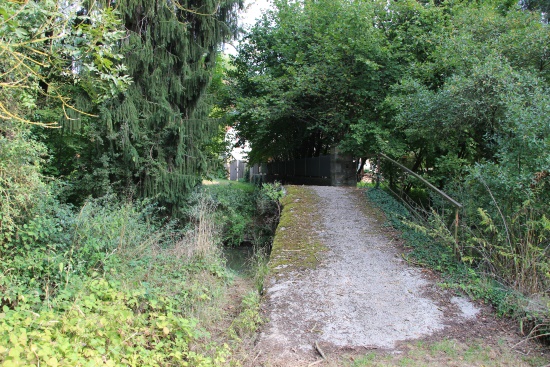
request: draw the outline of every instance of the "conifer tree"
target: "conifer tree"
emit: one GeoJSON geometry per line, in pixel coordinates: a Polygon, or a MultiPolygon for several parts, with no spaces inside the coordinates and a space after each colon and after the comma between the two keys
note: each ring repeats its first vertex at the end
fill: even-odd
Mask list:
{"type": "Polygon", "coordinates": [[[242,5],[242,0],[180,0],[176,1],[130,0],[120,0],[117,4],[127,31],[127,37],[121,45],[121,52],[133,83],[124,94],[107,102],[101,107],[94,150],[96,166],[94,176],[103,178],[103,182],[108,182],[119,192],[129,189],[138,196],[155,198],[168,209],[176,210],[191,188],[197,185],[208,164],[208,155],[203,148],[218,131],[217,121],[208,118],[209,106],[206,93],[220,44],[236,34],[237,11],[242,5]]]}

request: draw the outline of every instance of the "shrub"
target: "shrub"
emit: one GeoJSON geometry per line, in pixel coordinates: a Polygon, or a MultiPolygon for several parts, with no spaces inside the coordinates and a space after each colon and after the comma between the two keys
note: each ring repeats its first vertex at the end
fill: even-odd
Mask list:
{"type": "Polygon", "coordinates": [[[44,146],[33,139],[27,128],[4,122],[0,128],[0,244],[4,247],[8,246],[16,240],[18,230],[35,214],[34,210],[37,204],[50,195],[48,187],[43,181],[40,172],[40,166],[46,151],[44,146]]]}
{"type": "MultiPolygon", "coordinates": [[[[183,317],[176,311],[178,306],[168,299],[148,297],[143,288],[124,292],[119,290],[119,285],[100,278],[87,281],[83,289],[70,297],[60,296],[55,308],[43,307],[36,312],[32,311],[23,303],[12,309],[5,307],[0,316],[0,360],[3,366],[43,365],[52,366],[104,365],[111,366],[143,366],[175,364],[179,365],[206,366],[212,365],[212,358],[190,351],[189,344],[201,335],[195,321],[183,317]]],[[[223,358],[222,352],[217,358],[223,358]]]]}
{"type": "Polygon", "coordinates": [[[191,210],[197,217],[185,230],[179,229],[176,222],[161,220],[155,216],[157,209],[149,202],[119,202],[115,196],[88,200],[79,212],[67,212],[65,217],[45,217],[39,220],[66,221],[62,233],[41,237],[35,241],[28,240],[28,248],[12,247],[12,257],[3,257],[0,261],[3,311],[0,315],[0,364],[8,366],[37,364],[65,366],[106,364],[115,366],[168,365],[212,366],[222,364],[230,351],[226,345],[208,342],[208,335],[194,315],[198,310],[205,310],[229,279],[213,229],[211,207],[199,205],[191,210]],[[62,245],[47,241],[63,239],[62,245]]]}
{"type": "MultiPolygon", "coordinates": [[[[199,204],[211,207],[214,223],[219,230],[221,242],[228,246],[238,246],[244,242],[248,242],[260,245],[268,243],[275,230],[280,212],[280,198],[285,194],[281,184],[264,184],[261,189],[249,183],[227,183],[205,186],[202,191],[194,193],[189,202],[189,208],[196,208],[199,204]]],[[[192,222],[196,222],[196,215],[188,209],[186,213],[192,222]]]]}
{"type": "MultiPolygon", "coordinates": [[[[254,192],[253,186],[248,184],[239,183],[238,185],[232,184],[228,184],[212,185],[205,187],[203,191],[194,194],[190,202],[191,207],[202,201],[212,207],[214,220],[220,231],[221,240],[225,245],[232,246],[237,246],[246,241],[251,241],[253,234],[252,230],[253,216],[255,211],[254,192]]],[[[191,219],[194,216],[190,215],[191,219]]]]}

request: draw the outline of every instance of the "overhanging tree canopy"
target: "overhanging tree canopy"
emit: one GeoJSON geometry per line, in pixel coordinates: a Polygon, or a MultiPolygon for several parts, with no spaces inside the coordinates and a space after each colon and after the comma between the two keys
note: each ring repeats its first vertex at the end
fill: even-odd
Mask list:
{"type": "Polygon", "coordinates": [[[465,164],[471,164],[482,159],[495,159],[494,138],[505,115],[502,82],[516,72],[529,73],[547,85],[549,73],[548,26],[540,21],[540,13],[522,10],[515,2],[490,1],[479,3],[460,1],[451,3],[423,1],[304,1],[276,1],[276,9],[268,14],[252,29],[234,61],[233,84],[234,123],[244,139],[252,143],[252,161],[295,158],[321,154],[336,145],[348,152],[360,155],[382,151],[394,156],[411,156],[417,169],[430,167],[435,175],[445,175],[465,164]]]}
{"type": "Polygon", "coordinates": [[[239,49],[239,54],[234,61],[236,69],[233,73],[235,114],[233,118],[241,136],[252,143],[251,160],[286,159],[321,155],[349,136],[351,123],[357,119],[376,120],[377,114],[375,106],[383,100],[387,87],[394,83],[399,74],[395,60],[390,51],[390,46],[375,21],[378,7],[383,4],[374,2],[321,0],[298,2],[281,1],[276,3],[276,10],[270,12],[252,29],[239,49]]]}

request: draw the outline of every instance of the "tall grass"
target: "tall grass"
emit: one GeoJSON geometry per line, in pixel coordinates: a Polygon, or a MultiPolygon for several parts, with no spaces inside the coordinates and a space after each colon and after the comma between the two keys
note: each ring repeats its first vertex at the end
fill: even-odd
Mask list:
{"type": "Polygon", "coordinates": [[[526,295],[534,295],[540,293],[547,293],[550,289],[550,267],[549,256],[550,223],[547,218],[526,204],[524,208],[510,217],[500,216],[496,220],[491,217],[488,212],[480,208],[478,209],[480,224],[478,229],[467,228],[469,234],[466,238],[469,251],[480,258],[480,264],[482,269],[493,276],[506,285],[526,295]],[[502,221],[500,225],[495,221],[502,221]]]}

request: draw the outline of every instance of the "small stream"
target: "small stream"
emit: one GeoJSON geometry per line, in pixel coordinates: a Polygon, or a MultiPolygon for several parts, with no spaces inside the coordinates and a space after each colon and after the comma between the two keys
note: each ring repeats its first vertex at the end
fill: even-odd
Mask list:
{"type": "Polygon", "coordinates": [[[227,261],[227,267],[237,273],[242,275],[247,273],[251,269],[252,265],[251,259],[254,254],[254,246],[248,243],[244,243],[237,247],[230,247],[226,246],[223,248],[223,252],[227,261]]]}

